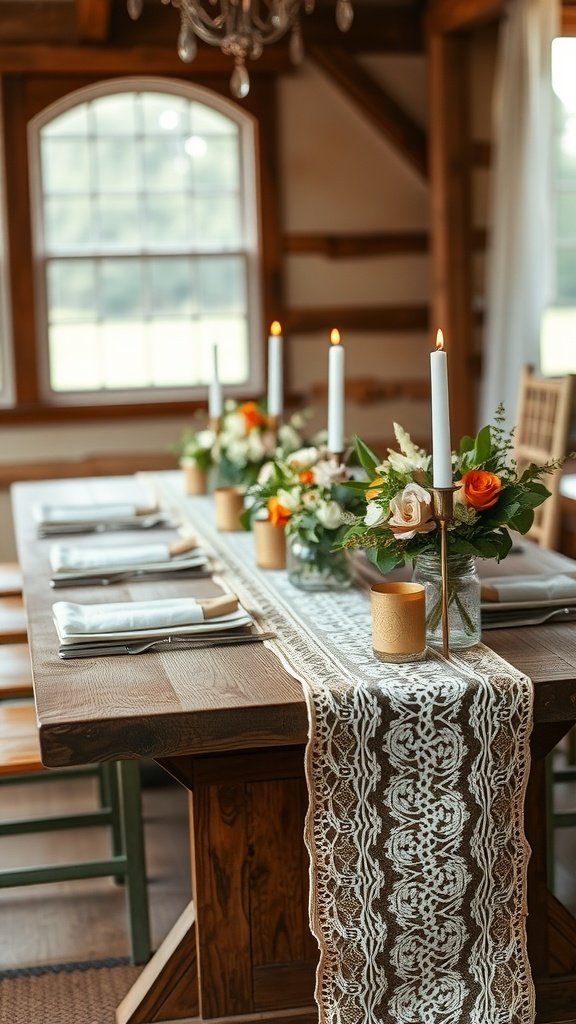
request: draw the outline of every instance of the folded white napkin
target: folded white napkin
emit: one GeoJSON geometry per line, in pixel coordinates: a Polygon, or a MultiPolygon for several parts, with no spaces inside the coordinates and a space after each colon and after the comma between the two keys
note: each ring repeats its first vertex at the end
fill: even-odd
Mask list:
{"type": "Polygon", "coordinates": [[[50,550],[50,564],[53,571],[58,572],[107,567],[154,564],[170,561],[171,557],[170,546],[166,543],[159,543],[126,545],[78,546],[58,543],[53,545],[50,550]]]}
{"type": "Polygon", "coordinates": [[[128,503],[116,503],[112,504],[46,505],[37,505],[34,509],[34,515],[37,522],[51,524],[63,522],[103,522],[134,518],[144,513],[154,511],[149,508],[145,510],[137,505],[128,503]]]}
{"type": "Polygon", "coordinates": [[[482,581],[482,599],[485,601],[505,603],[510,602],[525,602],[542,603],[547,601],[576,599],[576,578],[566,575],[561,574],[547,577],[535,576],[496,577],[482,581]]]}
{"type": "Polygon", "coordinates": [[[237,615],[235,598],[227,596],[217,599],[198,600],[191,598],[158,599],[146,601],[83,605],[70,602],[56,602],[53,606],[54,621],[61,638],[91,634],[105,634],[191,626],[198,623],[225,621],[237,615]],[[222,613],[218,615],[213,614],[217,609],[217,602],[222,603],[222,613]]]}

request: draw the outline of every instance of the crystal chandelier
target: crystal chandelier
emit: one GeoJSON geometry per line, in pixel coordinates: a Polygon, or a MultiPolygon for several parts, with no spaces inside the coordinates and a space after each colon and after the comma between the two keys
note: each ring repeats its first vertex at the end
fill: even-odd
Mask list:
{"type": "MultiPolygon", "coordinates": [[[[290,56],[294,63],[299,63],[304,55],[300,18],[301,6],[307,15],[313,10],[315,0],[232,0],[161,0],[179,8],[181,23],[177,46],[179,57],[186,63],[193,61],[197,51],[197,39],[220,48],[225,55],[233,57],[234,67],[230,82],[231,91],[239,100],[247,96],[250,86],[249,76],[245,63],[247,59],[258,59],[265,45],[275,43],[290,31],[290,56]]],[[[336,24],[341,31],[347,31],[353,22],[352,0],[336,0],[336,24]]],[[[127,10],[133,21],[139,17],[143,8],[143,0],[127,0],[127,10]]]]}

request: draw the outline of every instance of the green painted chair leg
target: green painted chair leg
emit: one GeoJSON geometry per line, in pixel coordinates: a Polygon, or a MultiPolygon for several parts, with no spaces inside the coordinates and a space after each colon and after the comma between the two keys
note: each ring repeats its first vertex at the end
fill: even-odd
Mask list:
{"type": "MultiPolygon", "coordinates": [[[[101,803],[105,801],[103,805],[109,808],[111,816],[112,851],[114,856],[120,856],[123,852],[123,840],[119,791],[116,762],[106,762],[99,765],[99,783],[101,803]]],[[[117,875],[114,880],[119,884],[124,884],[124,875],[117,875]]]]}
{"type": "Polygon", "coordinates": [[[127,870],[125,875],[127,894],[130,937],[133,963],[146,963],[151,953],[144,841],[141,807],[141,793],[139,764],[135,761],[118,761],[116,765],[119,795],[120,817],[124,848],[127,864],[127,870]]]}

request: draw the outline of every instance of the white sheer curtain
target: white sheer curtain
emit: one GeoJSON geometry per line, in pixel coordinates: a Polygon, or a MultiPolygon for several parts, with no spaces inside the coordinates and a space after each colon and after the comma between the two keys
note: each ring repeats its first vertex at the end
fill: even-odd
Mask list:
{"type": "Polygon", "coordinates": [[[491,226],[486,289],[487,315],[484,343],[484,367],[480,398],[480,425],[490,422],[499,403],[504,401],[508,425],[514,425],[519,373],[525,363],[539,366],[539,339],[540,319],[546,295],[549,243],[550,179],[553,99],[551,80],[551,41],[557,33],[558,19],[557,0],[512,0],[503,24],[499,47],[495,101],[494,150],[490,219],[491,226]]]}

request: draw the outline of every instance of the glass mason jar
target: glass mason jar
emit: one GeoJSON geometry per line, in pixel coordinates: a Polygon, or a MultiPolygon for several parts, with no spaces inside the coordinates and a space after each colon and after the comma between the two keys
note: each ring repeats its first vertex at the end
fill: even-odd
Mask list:
{"type": "Polygon", "coordinates": [[[286,565],[290,582],[301,589],[311,591],[334,590],[343,590],[350,587],[352,580],[350,559],[346,550],[332,550],[333,538],[325,535],[321,542],[315,543],[301,539],[297,534],[287,535],[286,565]]]}
{"type": "MultiPolygon", "coordinates": [[[[474,557],[470,555],[452,554],[447,558],[448,580],[448,610],[449,644],[451,650],[465,649],[480,642],[481,632],[481,607],[480,582],[474,557]]],[[[427,643],[434,647],[442,647],[442,595],[441,562],[439,553],[419,555],[414,563],[413,581],[424,585],[426,590],[426,621],[427,643]]]]}

